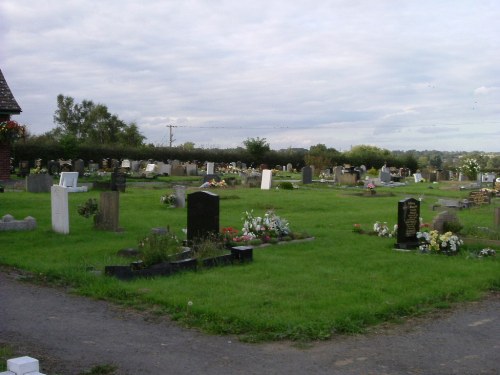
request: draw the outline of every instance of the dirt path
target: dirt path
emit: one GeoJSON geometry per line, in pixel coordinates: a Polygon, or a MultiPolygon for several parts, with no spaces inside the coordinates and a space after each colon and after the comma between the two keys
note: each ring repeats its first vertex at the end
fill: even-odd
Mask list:
{"type": "Polygon", "coordinates": [[[39,359],[43,372],[47,374],[71,375],[81,373],[96,365],[115,364],[119,375],[154,374],[375,374],[500,374],[500,294],[496,293],[480,302],[461,305],[452,311],[425,319],[418,319],[396,327],[380,329],[369,334],[350,337],[338,337],[326,342],[314,343],[309,349],[298,349],[286,343],[250,345],[238,342],[234,337],[205,335],[193,330],[183,329],[165,319],[160,322],[149,321],[141,314],[124,310],[110,304],[67,294],[60,290],[18,281],[15,274],[4,270],[0,272],[0,343],[8,343],[25,355],[29,355],[39,359]]]}

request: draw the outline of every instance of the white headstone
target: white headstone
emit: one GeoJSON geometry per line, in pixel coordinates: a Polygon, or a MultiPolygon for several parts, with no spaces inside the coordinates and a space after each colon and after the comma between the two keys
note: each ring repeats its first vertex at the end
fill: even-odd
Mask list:
{"type": "Polygon", "coordinates": [[[126,159],[124,159],[121,164],[121,167],[124,168],[131,168],[131,164],[130,160],[126,159]]]}
{"type": "Polygon", "coordinates": [[[215,167],[215,163],[211,162],[207,162],[207,174],[210,175],[214,174],[215,167]]]}
{"type": "Polygon", "coordinates": [[[421,181],[422,180],[422,176],[421,173],[414,173],[413,177],[414,176],[415,183],[417,183],[421,181]]]}
{"type": "Polygon", "coordinates": [[[145,171],[146,172],[151,172],[149,173],[155,172],[156,166],[156,164],[147,164],[145,171]]]}
{"type": "Polygon", "coordinates": [[[69,221],[68,198],[68,188],[56,185],[51,186],[51,204],[52,224],[52,230],[58,233],[69,234],[69,221]]]}
{"type": "Polygon", "coordinates": [[[261,187],[262,190],[268,190],[271,188],[272,182],[272,171],[268,169],[264,169],[262,172],[262,176],[261,187]]]}

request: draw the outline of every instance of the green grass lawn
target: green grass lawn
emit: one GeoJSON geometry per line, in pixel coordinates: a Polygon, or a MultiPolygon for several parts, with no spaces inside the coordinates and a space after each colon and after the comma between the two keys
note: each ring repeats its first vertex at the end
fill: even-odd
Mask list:
{"type": "MultiPolygon", "coordinates": [[[[241,228],[243,213],[249,209],[262,216],[267,209],[274,209],[279,216],[288,220],[293,231],[305,232],[314,237],[314,241],[279,245],[255,249],[253,263],[183,273],[164,278],[142,279],[127,282],[97,274],[91,270],[102,271],[106,265],[126,264],[131,261],[115,255],[119,249],[137,246],[138,240],[155,227],[168,227],[182,238],[186,224],[187,209],[170,209],[160,204],[160,195],[172,192],[167,189],[129,188],[120,197],[120,225],[124,231],[115,233],[94,230],[91,220],[77,215],[77,206],[89,198],[99,198],[99,191],[70,194],[70,235],[64,235],[51,232],[50,193],[7,192],[0,195],[0,215],[13,214],[17,220],[31,215],[37,219],[38,229],[30,232],[1,232],[0,264],[16,267],[31,272],[38,279],[70,285],[76,293],[166,314],[186,325],[200,328],[207,332],[236,334],[246,341],[291,339],[296,340],[326,339],[337,333],[361,332],[369,326],[427,312],[437,308],[447,308],[454,302],[477,299],[490,290],[500,290],[500,271],[498,260],[494,258],[479,259],[468,256],[471,250],[477,250],[479,245],[464,246],[459,256],[430,255],[393,251],[395,239],[356,234],[352,232],[353,224],[359,224],[369,231],[375,221],[386,221],[391,227],[397,222],[397,202],[407,197],[422,198],[421,215],[427,223],[437,214],[431,207],[440,197],[465,198],[468,193],[451,184],[416,184],[395,188],[378,188],[375,197],[362,196],[360,188],[335,188],[320,183],[303,186],[297,190],[224,189],[212,191],[220,195],[220,227],[241,228]]],[[[494,199],[491,205],[457,212],[466,233],[476,227],[492,227],[494,210],[500,203],[494,199]]],[[[198,189],[188,187],[188,193],[198,189]]]]}

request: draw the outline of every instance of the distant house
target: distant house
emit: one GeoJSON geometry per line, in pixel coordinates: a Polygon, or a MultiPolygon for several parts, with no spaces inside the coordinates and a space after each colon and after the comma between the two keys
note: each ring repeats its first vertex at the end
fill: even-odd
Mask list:
{"type": "Polygon", "coordinates": [[[11,115],[15,115],[20,114],[22,110],[13,95],[7,83],[0,68],[0,122],[6,121],[10,120],[11,115]]]}

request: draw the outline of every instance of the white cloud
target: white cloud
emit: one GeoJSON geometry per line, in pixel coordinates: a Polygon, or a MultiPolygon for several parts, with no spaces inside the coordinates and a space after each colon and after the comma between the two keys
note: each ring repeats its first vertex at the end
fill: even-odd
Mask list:
{"type": "Polygon", "coordinates": [[[450,1],[393,2],[388,0],[351,2],[347,1],[288,1],[151,1],[139,3],[131,0],[61,2],[57,1],[3,0],[1,5],[0,40],[4,54],[0,59],[0,66],[24,113],[18,118],[37,134],[53,128],[52,119],[58,93],[69,95],[78,100],[88,99],[107,105],[111,112],[128,121],[135,121],[152,143],[165,142],[165,126],[169,123],[197,128],[180,127],[175,130],[177,142],[193,141],[197,144],[240,145],[247,137],[266,136],[273,148],[304,147],[319,143],[340,149],[364,143],[392,149],[472,149],[497,150],[495,142],[481,141],[481,147],[471,144],[470,128],[477,134],[489,134],[497,128],[499,112],[497,102],[499,68],[496,63],[500,47],[499,4],[494,2],[450,1]],[[458,124],[456,128],[449,127],[447,143],[427,135],[444,123],[458,124]]]}

